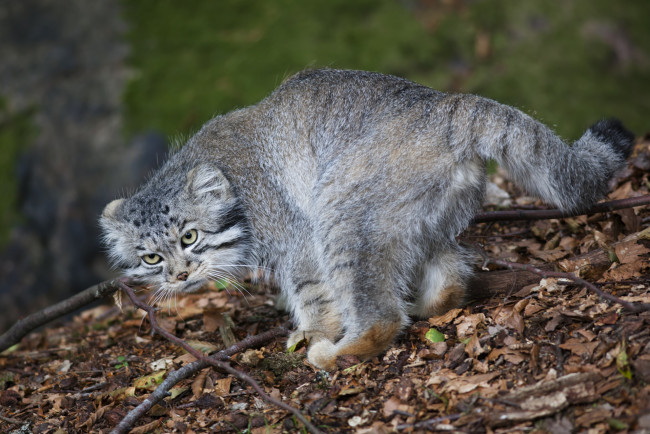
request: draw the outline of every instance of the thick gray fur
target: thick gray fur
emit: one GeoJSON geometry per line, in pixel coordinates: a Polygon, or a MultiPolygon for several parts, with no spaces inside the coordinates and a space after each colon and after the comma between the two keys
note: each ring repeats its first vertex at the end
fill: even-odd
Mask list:
{"type": "Polygon", "coordinates": [[[149,282],[165,294],[193,290],[215,277],[236,277],[252,269],[272,270],[297,327],[288,344],[310,337],[309,360],[318,367],[333,369],[337,354],[355,354],[365,359],[382,351],[413,316],[427,317],[461,304],[466,284],[472,272],[467,253],[456,242],[456,236],[464,230],[481,204],[486,181],[485,160],[496,159],[519,185],[551,204],[568,211],[586,208],[606,194],[609,179],[623,166],[632,146],[632,136],[616,121],[600,121],[569,147],[549,129],[517,109],[481,97],[461,94],[445,94],[397,77],[358,71],[318,70],[301,72],[285,81],[276,91],[256,105],[213,118],[132,197],[109,203],[100,221],[112,261],[128,275],[149,282]],[[162,260],[151,266],[140,257],[157,254],[162,260]],[[197,240],[187,247],[180,237],[192,238],[191,230],[196,230],[197,240]]]}

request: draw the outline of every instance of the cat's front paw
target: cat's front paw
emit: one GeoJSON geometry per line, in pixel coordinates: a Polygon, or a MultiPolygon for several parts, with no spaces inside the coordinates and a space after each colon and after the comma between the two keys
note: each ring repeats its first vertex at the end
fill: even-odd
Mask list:
{"type": "Polygon", "coordinates": [[[326,336],[322,332],[311,330],[298,329],[291,333],[287,341],[287,348],[290,348],[299,342],[305,340],[309,341],[310,345],[316,342],[323,340],[327,340],[326,336]]]}
{"type": "Polygon", "coordinates": [[[367,329],[358,334],[349,334],[345,336],[335,344],[330,339],[324,338],[317,340],[311,340],[309,346],[307,353],[307,358],[310,363],[318,368],[330,371],[337,368],[336,361],[338,356],[343,355],[353,355],[362,360],[366,360],[384,351],[403,326],[402,321],[388,322],[381,321],[374,324],[367,329]]]}
{"type": "Polygon", "coordinates": [[[332,371],[337,368],[336,361],[338,354],[337,346],[328,339],[323,339],[310,345],[307,354],[308,362],[321,369],[332,371]]]}

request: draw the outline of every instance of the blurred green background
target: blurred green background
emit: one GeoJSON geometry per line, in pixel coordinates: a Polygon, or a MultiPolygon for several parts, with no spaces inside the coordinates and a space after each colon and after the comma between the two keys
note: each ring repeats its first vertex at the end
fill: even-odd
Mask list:
{"type": "Polygon", "coordinates": [[[250,104],[264,97],[287,76],[306,67],[367,69],[404,76],[438,89],[477,93],[521,108],[550,125],[561,135],[574,138],[601,116],[618,116],[639,134],[650,128],[648,117],[650,82],[650,1],[573,0],[407,1],[389,0],[330,0],[326,2],[286,0],[232,1],[179,1],[124,1],[124,15],[131,27],[127,37],[134,48],[130,59],[136,74],[125,93],[127,133],[154,126],[167,134],[190,133],[215,114],[250,104]]]}
{"type": "MultiPolygon", "coordinates": [[[[123,95],[124,139],[146,130],[156,129],[171,138],[188,136],[213,115],[258,102],[288,76],[302,69],[320,67],[364,69],[399,75],[441,90],[477,93],[520,108],[554,128],[563,137],[574,140],[594,121],[604,116],[616,116],[638,135],[650,130],[650,32],[648,28],[650,1],[613,2],[609,0],[482,0],[329,0],[325,2],[298,0],[225,0],[215,1],[125,0],[120,3],[127,30],[125,37],[131,49],[129,60],[132,75],[123,95]]],[[[21,219],[14,209],[16,190],[12,169],[17,153],[27,145],[34,133],[29,112],[4,118],[0,125],[0,193],[4,199],[0,203],[0,243],[7,238],[7,228],[21,219]]]]}

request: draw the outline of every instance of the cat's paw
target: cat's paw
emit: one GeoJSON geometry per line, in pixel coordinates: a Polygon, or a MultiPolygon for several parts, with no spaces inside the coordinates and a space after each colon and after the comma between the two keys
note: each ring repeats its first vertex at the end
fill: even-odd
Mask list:
{"type": "Polygon", "coordinates": [[[307,354],[308,362],[321,369],[332,371],[336,369],[336,359],[338,355],[338,350],[336,345],[327,339],[322,339],[310,345],[307,354]]]}
{"type": "Polygon", "coordinates": [[[290,348],[299,342],[303,340],[307,340],[311,344],[321,340],[326,339],[325,335],[321,332],[310,330],[297,329],[289,335],[287,342],[287,348],[290,348]]]}
{"type": "Polygon", "coordinates": [[[335,344],[330,340],[326,338],[311,341],[307,353],[307,358],[310,363],[318,368],[330,371],[337,369],[336,360],[339,355],[353,355],[362,360],[366,360],[376,355],[385,350],[403,326],[401,321],[394,322],[377,322],[361,333],[356,335],[347,335],[335,344]]]}

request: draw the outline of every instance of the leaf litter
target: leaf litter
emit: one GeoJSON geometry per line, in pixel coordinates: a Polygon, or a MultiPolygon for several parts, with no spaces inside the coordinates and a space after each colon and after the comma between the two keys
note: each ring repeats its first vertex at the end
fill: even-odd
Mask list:
{"type": "MultiPolygon", "coordinates": [[[[489,282],[497,272],[477,270],[477,298],[464,308],[452,310],[440,316],[414,322],[387,351],[368,361],[342,357],[335,372],[322,372],[307,363],[302,343],[287,353],[284,338],[232,356],[235,367],[248,373],[271,395],[299,408],[322,431],[364,433],[449,431],[472,432],[650,432],[650,312],[631,313],[564,279],[549,278],[523,284],[502,271],[497,290],[489,282]]],[[[163,338],[149,335],[149,324],[123,300],[123,307],[101,306],[84,311],[69,322],[31,334],[17,347],[0,355],[0,431],[17,433],[108,432],[173,370],[195,359],[163,338]]],[[[480,246],[489,256],[539,266],[550,265],[558,271],[573,272],[626,301],[650,303],[650,209],[638,207],[596,215],[560,219],[472,225],[460,238],[480,246]]],[[[301,431],[299,426],[287,412],[263,402],[244,382],[208,367],[170,389],[170,395],[139,420],[133,432],[230,432],[273,433],[301,431]]],[[[205,353],[225,348],[224,339],[236,341],[286,323],[287,315],[275,309],[272,287],[247,285],[245,297],[234,289],[215,284],[203,292],[179,297],[160,309],[161,325],[205,353]]],[[[619,179],[610,199],[648,195],[649,175],[642,163],[650,157],[650,140],[639,141],[629,167],[619,179]]],[[[508,181],[498,178],[517,204],[522,196],[508,181]]]]}

